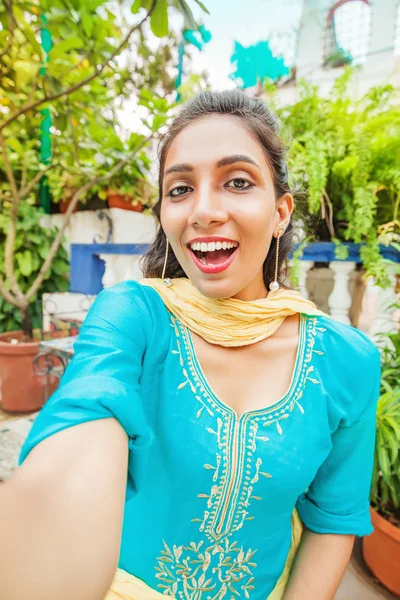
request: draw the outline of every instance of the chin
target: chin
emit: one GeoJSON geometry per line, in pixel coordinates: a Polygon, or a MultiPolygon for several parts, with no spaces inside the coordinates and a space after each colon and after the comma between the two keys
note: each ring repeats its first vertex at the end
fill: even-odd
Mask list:
{"type": "Polygon", "coordinates": [[[209,280],[197,278],[190,279],[193,284],[204,296],[215,299],[225,299],[230,298],[234,296],[240,292],[237,285],[235,285],[230,281],[222,279],[219,280],[215,279],[214,280],[210,279],[209,280]]]}

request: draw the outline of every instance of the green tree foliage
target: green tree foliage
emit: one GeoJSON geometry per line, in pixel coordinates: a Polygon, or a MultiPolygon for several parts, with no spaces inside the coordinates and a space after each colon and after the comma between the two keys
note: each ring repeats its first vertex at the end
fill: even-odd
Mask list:
{"type": "MultiPolygon", "coordinates": [[[[48,254],[55,235],[55,231],[42,226],[40,222],[45,216],[42,211],[28,202],[20,203],[17,224],[15,244],[15,274],[24,294],[29,289],[34,281],[41,264],[48,254]]],[[[45,277],[37,295],[30,300],[30,310],[32,321],[32,327],[36,329],[41,327],[41,306],[39,300],[43,293],[47,293],[69,291],[69,263],[67,253],[63,246],[60,246],[45,277]]],[[[21,311],[0,296],[0,330],[4,332],[16,330],[21,328],[21,311]]],[[[0,273],[4,273],[4,250],[9,221],[6,215],[0,213],[0,273]]]]}
{"type": "MultiPolygon", "coordinates": [[[[290,106],[276,108],[284,126],[284,135],[289,145],[289,169],[292,175],[292,184],[308,192],[308,203],[299,203],[299,210],[306,223],[308,232],[320,241],[336,241],[338,253],[344,252],[340,242],[363,243],[362,258],[367,274],[374,276],[379,285],[387,283],[386,261],[380,255],[379,244],[390,244],[399,239],[400,170],[400,110],[395,89],[388,85],[370,89],[359,101],[351,96],[348,88],[353,72],[349,69],[337,81],[329,97],[321,97],[317,87],[304,82],[299,85],[299,100],[290,106]]],[[[266,88],[270,99],[274,103],[270,85],[266,88]]]]}
{"type": "MultiPolygon", "coordinates": [[[[171,80],[161,72],[157,81],[156,70],[170,55],[162,42],[155,61],[150,59],[143,36],[149,30],[158,37],[169,36],[168,13],[179,11],[191,26],[197,26],[186,0],[120,0],[4,0],[0,5],[0,210],[7,223],[7,233],[4,242],[4,269],[0,273],[0,293],[7,302],[21,311],[21,323],[28,338],[31,332],[27,315],[58,254],[64,231],[77,204],[91,194],[114,184],[129,185],[140,194],[140,185],[149,168],[148,152],[149,146],[165,124],[174,105],[170,98],[171,80]],[[54,237],[47,255],[35,264],[31,285],[27,289],[21,277],[16,247],[20,220],[26,217],[21,205],[35,203],[44,175],[56,202],[66,195],[71,200],[63,227],[54,237]],[[141,127],[129,135],[121,135],[121,123],[117,120],[116,108],[135,92],[145,113],[141,127]],[[40,161],[39,137],[44,117],[52,122],[52,158],[43,165],[40,161]],[[137,50],[135,58],[143,64],[130,85],[122,85],[128,81],[130,60],[137,50]]],[[[167,42],[173,39],[171,33],[167,42]]]]}

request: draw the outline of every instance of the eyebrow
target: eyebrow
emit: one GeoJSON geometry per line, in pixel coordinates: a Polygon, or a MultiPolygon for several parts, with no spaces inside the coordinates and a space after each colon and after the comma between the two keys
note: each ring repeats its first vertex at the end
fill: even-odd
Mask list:
{"type": "Polygon", "coordinates": [[[194,167],[191,165],[187,163],[180,163],[174,165],[170,167],[165,171],[164,176],[165,176],[171,173],[175,173],[192,172],[194,171],[194,167]]]}
{"type": "MultiPolygon", "coordinates": [[[[253,160],[249,156],[238,154],[227,156],[222,158],[215,163],[215,167],[219,168],[232,165],[238,162],[242,162],[246,163],[251,164],[259,168],[259,165],[253,160]]],[[[187,163],[179,163],[170,167],[165,171],[164,176],[165,176],[171,173],[175,173],[194,172],[194,167],[187,163]]]]}
{"type": "Polygon", "coordinates": [[[254,160],[249,157],[245,155],[237,154],[233,155],[232,155],[224,157],[218,161],[217,160],[216,167],[218,168],[231,165],[236,163],[239,162],[243,162],[251,164],[259,168],[259,166],[254,160]]]}

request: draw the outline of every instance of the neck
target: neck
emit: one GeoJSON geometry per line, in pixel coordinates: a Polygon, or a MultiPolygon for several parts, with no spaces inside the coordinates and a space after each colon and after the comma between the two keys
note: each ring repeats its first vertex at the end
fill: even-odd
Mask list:
{"type": "Polygon", "coordinates": [[[258,277],[252,281],[249,285],[244,288],[232,298],[243,301],[248,302],[265,298],[267,296],[268,292],[265,286],[264,281],[262,276],[258,277]]]}

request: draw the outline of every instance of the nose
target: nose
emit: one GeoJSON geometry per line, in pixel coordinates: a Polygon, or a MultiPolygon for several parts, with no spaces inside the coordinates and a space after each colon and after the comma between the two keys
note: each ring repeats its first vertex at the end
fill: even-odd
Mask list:
{"type": "Polygon", "coordinates": [[[225,223],[229,217],[228,213],[224,205],[224,201],[220,194],[208,185],[201,185],[196,191],[194,195],[194,200],[192,212],[188,221],[189,225],[196,226],[200,228],[207,228],[211,226],[225,223]]]}

